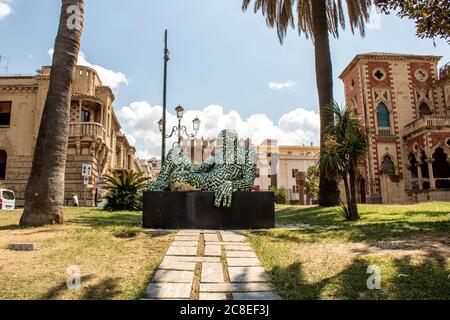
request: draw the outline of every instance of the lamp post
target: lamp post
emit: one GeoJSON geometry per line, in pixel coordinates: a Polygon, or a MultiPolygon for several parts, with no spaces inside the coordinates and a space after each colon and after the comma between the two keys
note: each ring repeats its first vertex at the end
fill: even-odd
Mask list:
{"type": "Polygon", "coordinates": [[[166,133],[166,112],[167,90],[167,66],[170,59],[168,47],[167,43],[168,41],[168,32],[166,28],[165,33],[165,38],[164,43],[165,41],[164,56],[164,73],[163,94],[163,111],[162,122],[160,125],[160,131],[162,131],[162,153],[161,157],[162,163],[164,163],[166,150],[166,143],[165,139],[166,133]]]}
{"type": "Polygon", "coordinates": [[[198,132],[200,128],[200,123],[201,123],[198,117],[197,117],[192,121],[193,125],[194,134],[189,134],[187,130],[187,127],[181,125],[181,121],[184,115],[184,108],[180,105],[174,110],[176,111],[176,115],[178,119],[178,126],[173,126],[171,134],[167,135],[164,135],[163,128],[164,130],[164,121],[162,118],[158,123],[160,132],[162,132],[164,136],[162,137],[167,139],[170,138],[176,133],[178,134],[178,141],[177,143],[179,147],[183,139],[183,132],[188,138],[192,138],[196,137],[198,132]]]}

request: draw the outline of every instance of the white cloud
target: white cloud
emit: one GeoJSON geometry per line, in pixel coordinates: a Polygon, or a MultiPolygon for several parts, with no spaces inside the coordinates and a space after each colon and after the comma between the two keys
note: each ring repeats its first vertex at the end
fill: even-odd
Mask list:
{"type": "Polygon", "coordinates": [[[4,19],[12,13],[12,9],[10,5],[10,2],[12,1],[0,1],[0,20],[4,19]]]}
{"type": "Polygon", "coordinates": [[[269,88],[271,89],[280,90],[286,88],[293,87],[297,83],[291,80],[290,80],[288,81],[283,83],[269,82],[269,88]]]}
{"type": "MultiPolygon", "coordinates": [[[[114,89],[118,87],[119,85],[123,84],[128,85],[129,81],[127,77],[121,72],[116,72],[112,70],[105,68],[101,66],[92,64],[88,61],[84,52],[80,51],[78,58],[78,65],[86,66],[96,70],[104,86],[108,86],[114,89]]],[[[52,58],[55,49],[49,49],[48,53],[52,58]]]]}
{"type": "MultiPolygon", "coordinates": [[[[309,111],[303,108],[298,108],[284,115],[275,123],[264,114],[253,114],[244,121],[236,111],[225,113],[222,107],[217,105],[211,105],[201,110],[186,111],[183,122],[192,132],[192,121],[195,117],[199,117],[201,121],[201,128],[198,134],[199,137],[210,138],[216,137],[219,132],[224,129],[235,129],[242,138],[250,138],[254,144],[260,144],[266,139],[277,139],[280,145],[309,145],[312,141],[316,146],[319,142],[320,124],[319,114],[313,111],[309,111]]],[[[142,158],[150,158],[154,156],[160,157],[161,136],[157,122],[162,118],[162,106],[153,106],[145,101],[140,101],[121,108],[116,112],[123,127],[138,143],[138,155],[142,158]]],[[[168,134],[177,123],[175,113],[167,112],[168,134]]],[[[169,140],[167,144],[169,149],[175,140],[169,140]]]]}

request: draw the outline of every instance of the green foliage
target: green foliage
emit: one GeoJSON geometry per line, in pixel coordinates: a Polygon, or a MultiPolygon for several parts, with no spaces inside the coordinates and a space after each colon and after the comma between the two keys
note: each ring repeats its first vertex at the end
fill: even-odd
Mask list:
{"type": "Polygon", "coordinates": [[[142,210],[142,203],[143,191],[147,185],[148,178],[142,176],[134,171],[114,170],[111,174],[105,177],[104,188],[107,192],[106,197],[107,203],[104,210],[117,211],[127,210],[130,211],[137,211],[142,210]]]}
{"type": "Polygon", "coordinates": [[[312,199],[318,199],[319,193],[320,174],[318,166],[312,166],[307,169],[305,185],[306,192],[310,194],[312,199]]]}
{"type": "Polygon", "coordinates": [[[275,203],[278,204],[287,204],[288,202],[288,192],[286,188],[282,187],[276,188],[278,187],[272,187],[271,186],[270,191],[274,192],[275,203]]]}
{"type": "Polygon", "coordinates": [[[343,179],[345,188],[349,214],[347,214],[348,220],[359,220],[357,207],[355,186],[356,182],[356,175],[358,171],[358,164],[368,155],[368,145],[367,136],[354,109],[350,108],[341,109],[336,103],[329,107],[329,112],[333,114],[335,121],[328,126],[327,131],[329,135],[321,151],[319,167],[321,171],[329,178],[332,179],[339,175],[343,179]]]}
{"type": "Polygon", "coordinates": [[[439,37],[447,40],[450,44],[450,25],[449,21],[450,13],[450,2],[447,0],[377,0],[377,4],[384,13],[388,14],[392,11],[395,11],[399,17],[403,18],[405,17],[414,20],[416,24],[417,36],[421,38],[434,38],[439,37]]]}
{"type": "Polygon", "coordinates": [[[115,226],[111,228],[111,231],[114,236],[118,238],[131,238],[135,237],[141,232],[141,228],[137,227],[123,226],[115,226]]]}

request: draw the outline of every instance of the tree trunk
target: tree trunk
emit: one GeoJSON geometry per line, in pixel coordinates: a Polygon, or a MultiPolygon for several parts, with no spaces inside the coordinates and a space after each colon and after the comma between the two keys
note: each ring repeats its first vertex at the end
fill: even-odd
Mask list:
{"type": "Polygon", "coordinates": [[[353,166],[349,169],[350,187],[350,198],[351,206],[350,217],[351,221],[356,221],[360,220],[360,216],[359,216],[356,198],[356,187],[355,189],[356,179],[355,166],[353,166]]]}
{"type": "MultiPolygon", "coordinates": [[[[317,88],[318,88],[321,129],[320,135],[321,141],[321,148],[322,150],[328,135],[326,131],[327,127],[333,122],[334,118],[332,113],[328,111],[326,107],[333,103],[333,75],[330,48],[328,26],[326,8],[326,0],[316,0],[311,1],[312,13],[312,20],[314,41],[316,73],[317,88]]],[[[319,204],[326,207],[338,205],[340,200],[339,190],[335,179],[331,180],[327,179],[322,171],[320,175],[319,200],[319,204]]]]}
{"type": "Polygon", "coordinates": [[[34,157],[30,176],[25,193],[25,209],[20,221],[20,226],[40,226],[55,223],[63,224],[62,207],[64,203],[65,171],[69,129],[71,92],[80,46],[84,17],[84,0],[62,0],[61,12],[58,33],[56,38],[48,92],[42,116],[34,153],[34,157]]]}
{"type": "MultiPolygon", "coordinates": [[[[350,214],[351,212],[351,208],[352,204],[351,200],[350,191],[349,185],[348,176],[346,173],[344,176],[343,174],[343,180],[345,189],[347,204],[347,208],[349,212],[350,214]]],[[[347,221],[349,218],[349,216],[346,216],[347,221]]]]}

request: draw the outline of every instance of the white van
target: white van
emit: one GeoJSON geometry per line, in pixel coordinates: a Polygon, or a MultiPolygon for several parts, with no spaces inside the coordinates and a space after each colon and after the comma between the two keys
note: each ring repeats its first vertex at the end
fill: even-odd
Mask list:
{"type": "Polygon", "coordinates": [[[0,210],[14,210],[15,208],[15,196],[14,192],[10,190],[0,189],[0,210]]]}

